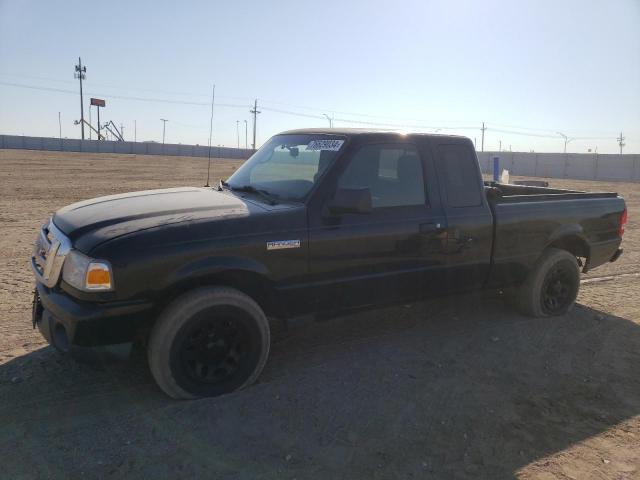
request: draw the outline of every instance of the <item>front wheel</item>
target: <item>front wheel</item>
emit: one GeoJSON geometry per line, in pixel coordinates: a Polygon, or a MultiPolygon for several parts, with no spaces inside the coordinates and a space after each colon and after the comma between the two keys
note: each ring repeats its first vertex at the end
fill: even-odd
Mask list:
{"type": "Polygon", "coordinates": [[[515,304],[519,311],[533,317],[545,317],[562,315],[568,312],[575,304],[580,284],[580,273],[576,257],[565,250],[551,248],[546,250],[529,273],[524,283],[520,286],[515,294],[515,304]]]}
{"type": "Polygon", "coordinates": [[[225,287],[198,288],[178,298],[166,308],[152,329],[148,346],[148,361],[153,377],[164,392],[175,399],[188,399],[221,395],[243,388],[253,383],[261,373],[267,360],[270,346],[270,332],[267,318],[258,304],[245,294],[234,289],[225,287]]]}

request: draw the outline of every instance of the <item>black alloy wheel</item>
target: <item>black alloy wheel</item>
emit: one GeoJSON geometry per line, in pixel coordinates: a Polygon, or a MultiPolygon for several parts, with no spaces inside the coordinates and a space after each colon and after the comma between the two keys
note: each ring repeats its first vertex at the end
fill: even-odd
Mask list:
{"type": "Polygon", "coordinates": [[[556,315],[565,311],[568,305],[574,301],[579,285],[578,286],[579,278],[576,282],[576,277],[571,270],[575,268],[565,262],[559,262],[552,267],[547,273],[544,280],[541,291],[541,306],[544,313],[551,316],[556,315]]]}

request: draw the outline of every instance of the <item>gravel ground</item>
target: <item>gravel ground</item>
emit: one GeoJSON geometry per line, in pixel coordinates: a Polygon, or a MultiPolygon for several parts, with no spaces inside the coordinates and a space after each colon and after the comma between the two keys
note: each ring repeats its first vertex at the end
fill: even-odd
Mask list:
{"type": "MultiPolygon", "coordinates": [[[[154,386],[141,351],[135,351],[130,361],[86,364],[56,354],[30,326],[32,279],[27,260],[40,222],[55,209],[77,200],[117,192],[205,183],[206,159],[0,150],[0,420],[0,454],[3,478],[428,478],[619,479],[640,477],[640,282],[640,229],[635,219],[640,209],[640,186],[633,183],[611,183],[549,179],[552,186],[598,191],[617,191],[626,198],[630,216],[621,260],[585,274],[577,308],[562,318],[531,320],[509,311],[498,296],[487,294],[447,298],[367,312],[319,323],[295,322],[289,332],[276,333],[269,363],[257,385],[224,397],[185,402],[170,401],[154,386]]],[[[237,163],[215,159],[211,177],[227,176],[237,163]]]]}

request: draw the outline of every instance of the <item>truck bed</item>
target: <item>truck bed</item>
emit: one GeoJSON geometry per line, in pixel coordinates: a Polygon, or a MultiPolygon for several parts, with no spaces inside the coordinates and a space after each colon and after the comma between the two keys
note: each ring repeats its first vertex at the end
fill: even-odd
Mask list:
{"type": "Polygon", "coordinates": [[[593,199],[600,198],[615,198],[619,195],[614,192],[587,192],[574,190],[522,185],[505,184],[489,181],[484,182],[489,195],[488,196],[492,202],[501,203],[507,203],[534,202],[560,200],[593,199]]]}
{"type": "Polygon", "coordinates": [[[545,248],[556,245],[559,239],[572,243],[577,256],[586,258],[585,271],[609,261],[621,242],[618,232],[620,217],[625,207],[624,202],[615,192],[598,192],[594,193],[563,189],[485,182],[485,188],[494,219],[494,237],[492,283],[496,285],[519,283],[524,280],[526,274],[545,248]]]}

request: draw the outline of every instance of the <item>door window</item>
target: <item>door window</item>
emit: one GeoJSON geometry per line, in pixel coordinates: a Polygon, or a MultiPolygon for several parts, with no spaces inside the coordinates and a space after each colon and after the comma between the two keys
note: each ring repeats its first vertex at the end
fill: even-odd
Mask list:
{"type": "Polygon", "coordinates": [[[361,148],[353,157],[338,181],[338,188],[369,188],[372,196],[372,206],[376,208],[425,205],[425,189],[421,159],[414,145],[393,145],[368,145],[361,148]]]}

